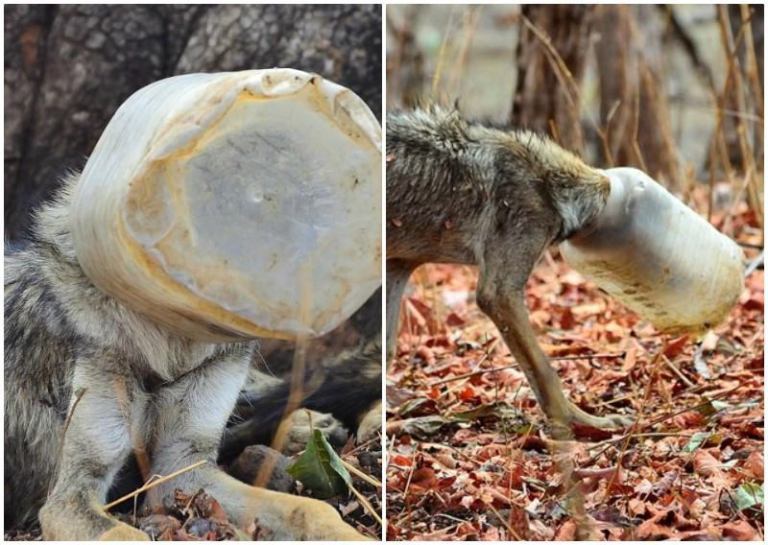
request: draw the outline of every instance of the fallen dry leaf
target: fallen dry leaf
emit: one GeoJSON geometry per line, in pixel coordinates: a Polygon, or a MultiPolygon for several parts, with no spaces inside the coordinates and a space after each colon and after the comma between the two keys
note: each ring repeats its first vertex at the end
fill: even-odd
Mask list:
{"type": "MultiPolygon", "coordinates": [[[[448,421],[431,435],[417,438],[398,425],[387,429],[392,442],[387,474],[388,535],[389,539],[571,540],[576,538],[575,518],[565,502],[566,491],[579,489],[587,517],[588,532],[604,540],[655,539],[695,540],[754,539],[763,533],[762,509],[753,507],[736,514],[726,500],[745,482],[762,483],[764,422],[763,382],[764,322],[762,307],[764,272],[756,269],[745,281],[745,295],[723,323],[704,336],[699,345],[693,337],[666,337],[600,291],[556,256],[543,260],[527,281],[526,299],[541,348],[552,360],[570,400],[594,414],[617,413],[642,417],[637,429],[607,431],[574,425],[574,441],[557,444],[530,387],[492,322],[478,309],[473,296],[477,283],[477,271],[464,266],[426,265],[414,273],[403,310],[397,355],[388,368],[389,392],[407,392],[388,405],[388,416],[393,422],[402,421],[401,408],[411,406],[448,421]],[[676,370],[661,362],[651,365],[667,340],[664,355],[676,370]],[[708,377],[697,371],[696,354],[704,360],[708,377]],[[478,418],[450,421],[456,414],[477,414],[478,418]],[[565,478],[566,460],[574,466],[571,479],[565,478]],[[488,407],[507,407],[488,418],[488,407]]],[[[744,208],[738,208],[731,219],[737,237],[744,228],[756,229],[744,208]]]]}

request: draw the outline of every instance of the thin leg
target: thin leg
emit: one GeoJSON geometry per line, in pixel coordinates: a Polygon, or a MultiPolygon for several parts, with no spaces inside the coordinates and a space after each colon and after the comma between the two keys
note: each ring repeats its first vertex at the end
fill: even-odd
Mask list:
{"type": "Polygon", "coordinates": [[[109,516],[103,508],[110,484],[131,450],[130,426],[139,423],[142,403],[141,393],[135,390],[130,393],[132,401],[126,404],[120,393],[131,387],[125,377],[104,371],[101,363],[79,363],[75,372],[72,401],[70,405],[70,420],[65,432],[60,465],[54,487],[39,516],[45,540],[149,540],[148,535],[109,516]]]}
{"type": "Polygon", "coordinates": [[[235,351],[231,354],[210,362],[159,393],[153,416],[155,423],[152,435],[153,473],[167,474],[206,459],[206,464],[152,490],[148,494],[149,505],[157,505],[177,488],[192,494],[202,488],[216,499],[234,522],[247,531],[255,522],[265,533],[264,537],[277,540],[362,540],[367,539],[344,522],[336,511],[329,505],[320,501],[254,487],[244,484],[220,470],[216,464],[218,445],[225,425],[246,376],[249,358],[235,351]]]}
{"type": "Polygon", "coordinates": [[[576,406],[565,397],[560,380],[539,346],[530,323],[524,297],[525,283],[540,253],[537,249],[530,246],[531,250],[527,255],[521,255],[519,249],[513,256],[506,256],[501,253],[494,253],[486,257],[482,265],[477,297],[480,307],[495,323],[527,379],[540,405],[554,426],[567,427],[572,423],[576,422],[599,428],[611,428],[624,427],[632,422],[627,417],[616,415],[600,417],[588,414],[576,406]]]}
{"type": "Polygon", "coordinates": [[[395,354],[398,331],[398,326],[401,303],[404,292],[411,274],[415,267],[412,263],[405,261],[392,259],[387,261],[386,284],[386,346],[387,352],[386,357],[388,363],[395,354]]]}

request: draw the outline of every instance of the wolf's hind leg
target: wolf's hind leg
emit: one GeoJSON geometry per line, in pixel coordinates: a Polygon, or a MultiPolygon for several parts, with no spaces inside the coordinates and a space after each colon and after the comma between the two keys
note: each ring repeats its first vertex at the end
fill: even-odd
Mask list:
{"type": "Polygon", "coordinates": [[[39,515],[44,540],[149,540],[146,534],[110,516],[103,508],[109,486],[131,449],[129,426],[131,408],[121,404],[117,388],[123,391],[124,379],[101,369],[83,367],[76,369],[73,401],[70,405],[70,420],[65,432],[59,468],[54,487],[39,515]]]}
{"type": "Polygon", "coordinates": [[[414,264],[410,262],[397,259],[388,259],[386,263],[387,270],[386,275],[386,325],[387,329],[386,348],[386,360],[387,364],[395,355],[396,349],[401,301],[411,274],[415,268],[414,264]]]}

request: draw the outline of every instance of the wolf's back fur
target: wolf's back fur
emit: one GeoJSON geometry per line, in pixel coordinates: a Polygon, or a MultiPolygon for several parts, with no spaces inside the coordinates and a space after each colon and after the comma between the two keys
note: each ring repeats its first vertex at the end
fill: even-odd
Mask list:
{"type": "MultiPolygon", "coordinates": [[[[522,224],[543,213],[560,218],[552,237],[554,241],[563,240],[592,220],[603,207],[609,191],[608,179],[574,155],[546,139],[526,131],[505,131],[466,121],[458,111],[433,106],[425,109],[389,114],[387,118],[387,214],[389,223],[387,235],[388,248],[403,249],[402,240],[411,232],[425,233],[425,247],[413,248],[411,254],[422,262],[430,261],[428,245],[439,242],[441,254],[439,260],[466,263],[477,263],[478,227],[515,223],[522,224]],[[475,241],[474,247],[466,241],[475,241]]],[[[410,255],[398,255],[393,257],[408,259],[410,255]]]]}

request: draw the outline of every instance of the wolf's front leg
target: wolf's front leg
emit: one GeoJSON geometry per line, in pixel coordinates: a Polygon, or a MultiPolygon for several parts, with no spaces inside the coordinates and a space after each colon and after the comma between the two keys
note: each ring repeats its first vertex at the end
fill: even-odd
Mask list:
{"type": "Polygon", "coordinates": [[[546,232],[528,231],[524,238],[516,240],[512,234],[507,236],[502,232],[499,240],[491,240],[487,247],[488,251],[481,263],[477,295],[478,305],[495,323],[528,381],[541,407],[557,433],[563,433],[562,437],[568,437],[564,432],[575,422],[602,429],[620,428],[631,424],[631,420],[623,415],[596,416],[583,411],[566,398],[560,379],[538,344],[535,333],[530,323],[525,300],[525,285],[537,260],[544,250],[549,239],[546,232]]]}
{"type": "Polygon", "coordinates": [[[152,433],[153,473],[166,475],[202,460],[209,462],[149,491],[148,500],[152,506],[157,506],[177,488],[192,494],[202,488],[216,499],[234,522],[246,531],[255,524],[261,529],[262,539],[287,540],[363,540],[367,538],[342,521],[338,513],[329,505],[320,501],[267,490],[243,484],[218,468],[216,464],[218,445],[227,420],[234,406],[239,391],[245,379],[249,358],[234,352],[206,364],[175,383],[162,389],[151,409],[156,424],[152,433]]]}
{"type": "Polygon", "coordinates": [[[77,363],[73,385],[73,398],[70,404],[70,420],[65,430],[59,468],[53,489],[39,515],[44,540],[109,540],[132,541],[149,539],[146,534],[109,516],[103,508],[109,486],[131,449],[130,422],[140,421],[142,391],[135,390],[127,377],[106,371],[99,364],[77,363]]]}
{"type": "Polygon", "coordinates": [[[358,541],[370,539],[357,531],[342,520],[338,512],[330,505],[322,501],[247,485],[228,475],[211,464],[198,470],[198,485],[195,489],[203,488],[218,500],[227,513],[238,526],[246,530],[258,526],[260,539],[286,541],[303,540],[326,541],[358,541]]]}

